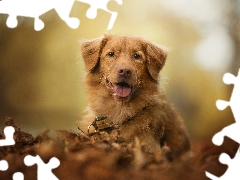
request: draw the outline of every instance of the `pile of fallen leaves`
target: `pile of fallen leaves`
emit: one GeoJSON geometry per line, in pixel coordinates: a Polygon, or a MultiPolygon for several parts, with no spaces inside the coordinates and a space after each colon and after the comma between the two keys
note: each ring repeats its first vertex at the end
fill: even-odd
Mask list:
{"type": "MultiPolygon", "coordinates": [[[[57,137],[49,137],[48,132],[44,132],[36,137],[34,137],[30,134],[21,130],[14,122],[11,118],[6,118],[5,121],[6,126],[12,126],[15,128],[14,139],[16,143],[12,146],[6,146],[0,147],[0,160],[6,160],[9,165],[8,171],[0,171],[0,179],[10,180],[15,172],[22,172],[25,180],[32,180],[37,179],[37,165],[30,166],[26,166],[23,160],[26,155],[30,155],[34,156],[39,155],[46,164],[53,157],[57,157],[60,161],[60,166],[52,170],[55,176],[60,180],[97,179],[111,179],[118,180],[135,179],[139,180],[146,179],[169,180],[177,180],[181,179],[188,180],[203,180],[208,179],[205,175],[205,170],[217,176],[223,175],[227,168],[227,166],[219,163],[218,158],[222,152],[226,152],[233,158],[239,146],[238,144],[229,139],[225,139],[224,144],[220,147],[216,147],[209,141],[196,141],[192,142],[192,150],[178,159],[176,159],[171,162],[165,159],[161,152],[150,153],[144,152],[137,138],[134,143],[127,143],[120,139],[117,134],[111,137],[107,134],[94,133],[87,135],[81,132],[77,133],[71,132],[65,130],[57,131],[57,137]]],[[[3,131],[0,135],[0,139],[5,139],[3,131]]]]}

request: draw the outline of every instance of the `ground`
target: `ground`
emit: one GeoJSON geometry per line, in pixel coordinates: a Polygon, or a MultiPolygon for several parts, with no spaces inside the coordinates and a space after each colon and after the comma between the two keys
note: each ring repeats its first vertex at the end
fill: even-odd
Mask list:
{"type": "MultiPolygon", "coordinates": [[[[125,179],[138,179],[177,180],[181,179],[188,180],[203,180],[208,179],[205,175],[205,170],[217,176],[223,175],[226,170],[227,166],[220,164],[218,160],[219,156],[222,152],[226,152],[232,159],[240,145],[230,139],[225,139],[223,145],[219,147],[212,144],[210,140],[196,140],[192,141],[191,151],[183,156],[170,162],[163,157],[163,152],[156,152],[152,154],[145,152],[137,139],[132,143],[127,143],[120,139],[118,135],[110,136],[107,134],[101,134],[93,133],[88,135],[81,132],[73,132],[62,130],[56,132],[57,137],[50,137],[47,131],[35,137],[28,133],[21,130],[13,120],[12,118],[8,117],[5,120],[6,126],[12,126],[15,128],[14,139],[16,145],[0,147],[0,160],[6,160],[9,165],[8,171],[0,171],[0,175],[1,179],[10,180],[15,172],[21,172],[24,176],[25,180],[32,180],[37,179],[37,165],[27,166],[24,163],[24,158],[28,155],[34,156],[39,155],[46,165],[52,157],[57,157],[60,161],[60,165],[56,168],[52,170],[53,174],[60,180],[68,179],[73,180],[82,179],[86,180],[99,179],[112,179],[116,180],[125,179]]],[[[5,139],[3,131],[0,135],[0,139],[5,139]]],[[[164,147],[163,151],[167,151],[168,147],[164,147]]]]}

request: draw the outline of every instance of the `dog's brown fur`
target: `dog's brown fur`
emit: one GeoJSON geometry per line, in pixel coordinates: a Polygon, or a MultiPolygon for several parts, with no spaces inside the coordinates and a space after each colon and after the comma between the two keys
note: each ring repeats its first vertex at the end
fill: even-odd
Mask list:
{"type": "Polygon", "coordinates": [[[119,36],[105,33],[104,37],[99,38],[89,41],[83,42],[81,46],[82,55],[85,65],[87,73],[86,80],[88,88],[89,98],[89,108],[91,112],[88,116],[93,120],[98,116],[110,118],[114,127],[118,128],[122,137],[127,141],[133,141],[136,136],[140,141],[147,151],[152,152],[159,149],[164,145],[170,147],[171,152],[169,157],[176,157],[190,149],[189,139],[182,119],[172,105],[168,103],[163,93],[159,88],[158,75],[165,63],[167,53],[160,47],[142,38],[125,36],[119,36]],[[121,91],[116,85],[124,82],[129,87],[121,91]],[[128,92],[131,86],[131,93],[128,92]]]}

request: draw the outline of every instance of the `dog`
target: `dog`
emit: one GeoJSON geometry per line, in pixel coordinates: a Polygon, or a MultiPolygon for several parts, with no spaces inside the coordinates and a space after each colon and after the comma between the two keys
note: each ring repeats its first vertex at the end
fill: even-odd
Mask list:
{"type": "Polygon", "coordinates": [[[97,131],[107,131],[108,133],[117,128],[122,138],[127,142],[133,142],[136,136],[146,151],[153,152],[158,150],[165,146],[169,147],[170,151],[167,156],[170,159],[178,157],[190,149],[190,143],[188,134],[186,128],[182,119],[173,106],[167,100],[165,96],[159,87],[159,83],[158,76],[165,63],[167,56],[167,51],[162,47],[142,38],[138,37],[121,36],[110,34],[103,34],[105,36],[88,41],[81,42],[81,51],[85,66],[86,72],[86,82],[88,90],[88,105],[89,113],[85,118],[93,120],[92,124],[97,131]]]}

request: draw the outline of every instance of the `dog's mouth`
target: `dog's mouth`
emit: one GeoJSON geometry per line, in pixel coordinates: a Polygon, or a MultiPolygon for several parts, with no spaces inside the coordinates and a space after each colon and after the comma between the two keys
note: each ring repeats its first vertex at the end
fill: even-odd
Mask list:
{"type": "Polygon", "coordinates": [[[107,81],[107,85],[109,88],[113,93],[113,95],[121,98],[125,98],[129,96],[130,95],[132,91],[132,87],[128,84],[125,82],[112,83],[109,81],[107,81]]]}

